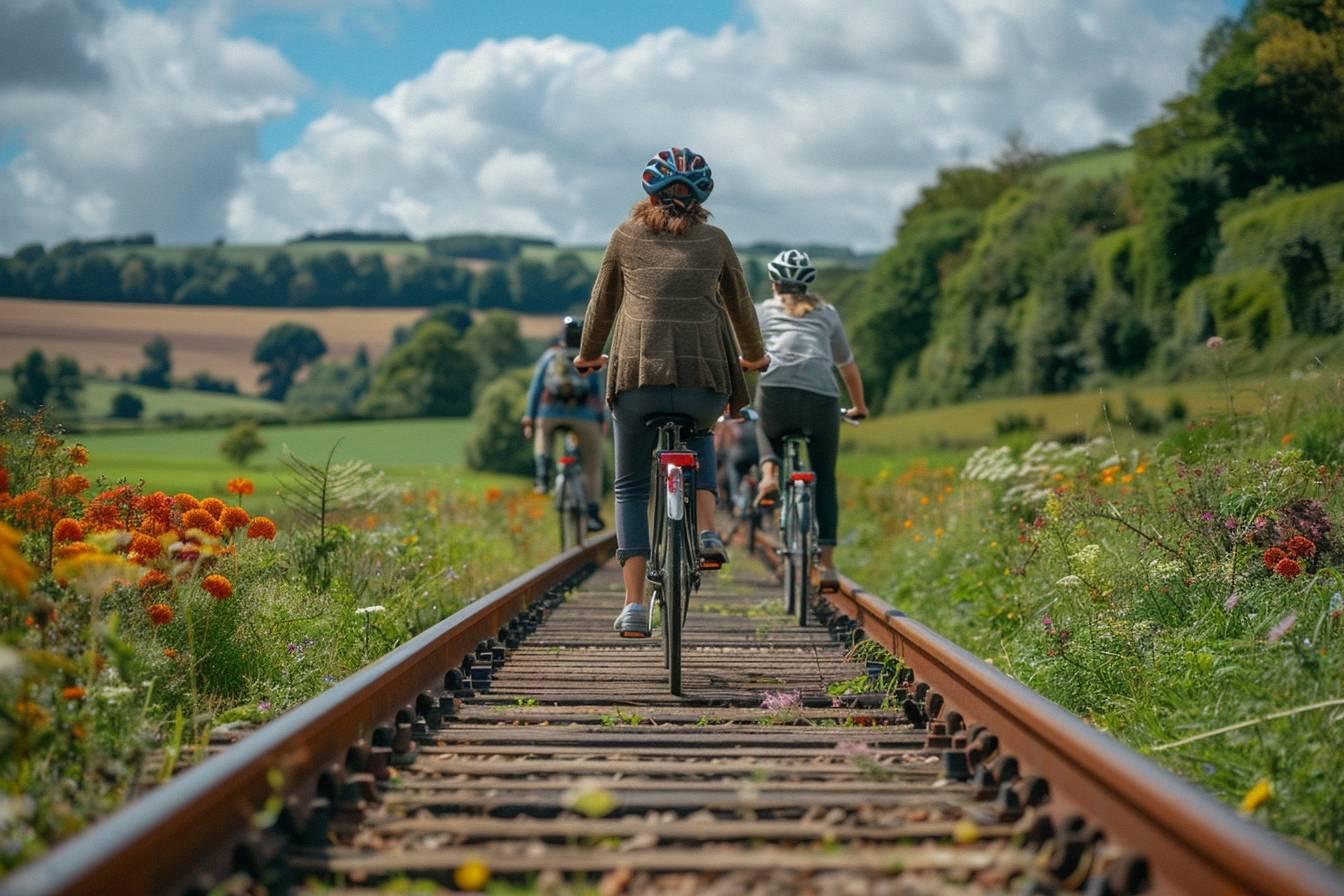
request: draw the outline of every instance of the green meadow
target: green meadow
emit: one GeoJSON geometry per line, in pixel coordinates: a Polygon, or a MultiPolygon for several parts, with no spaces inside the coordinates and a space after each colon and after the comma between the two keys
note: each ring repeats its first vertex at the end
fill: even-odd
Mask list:
{"type": "Polygon", "coordinates": [[[146,489],[161,489],[169,493],[222,494],[228,479],[244,475],[255,482],[259,501],[275,493],[284,466],[281,459],[284,446],[307,462],[324,463],[330,454],[334,463],[355,460],[366,461],[392,478],[415,484],[476,491],[493,484],[517,481],[506,477],[469,471],[464,466],[463,447],[471,426],[467,419],[426,419],[397,421],[359,421],[296,425],[263,425],[260,430],[267,447],[242,469],[222,458],[218,447],[227,430],[222,428],[91,433],[74,437],[89,448],[90,460],[86,473],[92,479],[144,481],[146,489]]]}

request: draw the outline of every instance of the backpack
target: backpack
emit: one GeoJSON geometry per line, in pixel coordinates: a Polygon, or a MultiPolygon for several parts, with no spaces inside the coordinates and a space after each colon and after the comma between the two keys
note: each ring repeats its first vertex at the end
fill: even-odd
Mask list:
{"type": "Polygon", "coordinates": [[[572,363],[575,355],[565,351],[555,351],[547,363],[544,371],[543,386],[545,392],[551,400],[569,404],[578,404],[586,398],[589,390],[586,376],[575,369],[572,363]]]}

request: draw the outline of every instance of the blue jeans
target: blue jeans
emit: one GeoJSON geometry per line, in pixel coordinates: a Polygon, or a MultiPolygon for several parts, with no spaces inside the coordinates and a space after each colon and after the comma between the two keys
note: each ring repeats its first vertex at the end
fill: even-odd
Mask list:
{"type": "MultiPolygon", "coordinates": [[[[615,477],[614,486],[619,562],[638,556],[648,557],[651,553],[648,511],[651,486],[652,455],[657,443],[658,428],[646,425],[649,419],[660,415],[679,414],[691,417],[706,434],[690,438],[687,446],[698,455],[699,465],[696,475],[697,489],[716,493],[716,459],[710,430],[728,402],[728,396],[703,389],[684,389],[668,386],[647,386],[619,393],[612,408],[615,448],[615,477]]],[[[712,528],[712,521],[701,521],[705,528],[712,528]]]]}

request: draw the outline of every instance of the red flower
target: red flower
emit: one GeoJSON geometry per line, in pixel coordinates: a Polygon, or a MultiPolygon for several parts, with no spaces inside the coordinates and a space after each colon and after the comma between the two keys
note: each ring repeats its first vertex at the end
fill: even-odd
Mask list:
{"type": "Polygon", "coordinates": [[[91,500],[84,510],[83,521],[87,527],[95,531],[133,528],[133,517],[138,498],[134,488],[130,486],[119,486],[104,491],[91,500]]]}
{"type": "Polygon", "coordinates": [[[68,517],[58,521],[53,530],[53,537],[56,542],[81,541],[84,536],[84,529],[79,521],[68,517]]]}
{"type": "Polygon", "coordinates": [[[163,654],[166,658],[173,659],[177,658],[178,652],[174,649],[170,647],[165,649],[164,647],[163,654]]]}
{"type": "Polygon", "coordinates": [[[231,506],[225,508],[219,518],[219,523],[223,529],[231,531],[246,527],[250,521],[250,517],[246,510],[240,507],[231,506]]]}
{"type": "Polygon", "coordinates": [[[211,574],[203,579],[201,584],[203,589],[217,599],[222,600],[228,598],[232,593],[232,586],[228,579],[222,575],[216,574],[211,574]]]}
{"type": "Polygon", "coordinates": [[[70,701],[82,699],[86,694],[85,688],[77,686],[69,686],[62,689],[62,696],[65,700],[70,701]]]}
{"type": "Polygon", "coordinates": [[[218,519],[226,506],[224,502],[216,497],[207,497],[201,501],[200,507],[210,513],[214,518],[218,519]]]}
{"type": "Polygon", "coordinates": [[[0,493],[4,493],[8,492],[9,484],[9,473],[4,467],[0,467],[0,493]]]}
{"type": "Polygon", "coordinates": [[[153,603],[148,608],[148,613],[152,624],[156,626],[164,625],[171,622],[174,615],[171,607],[163,603],[153,603]]]}
{"type": "Polygon", "coordinates": [[[81,474],[69,474],[63,481],[62,486],[66,494],[71,495],[76,495],[89,488],[90,484],[89,480],[81,474]]]}
{"type": "Polygon", "coordinates": [[[1287,552],[1289,556],[1297,559],[1303,559],[1312,557],[1316,552],[1316,545],[1307,537],[1300,535],[1296,535],[1289,539],[1285,546],[1287,552]]]}
{"type": "Polygon", "coordinates": [[[1285,557],[1278,562],[1274,568],[1274,573],[1290,581],[1302,573],[1302,569],[1295,559],[1285,557]]]}
{"type": "Polygon", "coordinates": [[[77,444],[67,448],[67,454],[71,462],[77,466],[85,466],[88,462],[88,453],[86,448],[82,444],[77,444]]]}
{"type": "Polygon", "coordinates": [[[249,538],[259,538],[270,540],[275,538],[277,531],[275,523],[265,516],[253,517],[248,527],[247,534],[249,538]]]}
{"type": "Polygon", "coordinates": [[[1281,548],[1275,547],[1271,547],[1262,554],[1262,562],[1266,569],[1271,571],[1275,570],[1280,561],[1284,559],[1287,555],[1281,548]]]}
{"type": "Polygon", "coordinates": [[[170,579],[162,572],[158,570],[149,570],[139,579],[138,586],[141,590],[148,591],[166,587],[170,584],[170,579]]]}
{"type": "Polygon", "coordinates": [[[173,500],[162,491],[156,491],[150,494],[139,497],[136,502],[136,508],[142,515],[141,528],[150,534],[161,534],[169,528],[172,522],[173,500]]]}
{"type": "Polygon", "coordinates": [[[237,477],[230,480],[227,484],[227,490],[231,493],[243,496],[254,494],[255,487],[251,480],[244,477],[237,477]]]}

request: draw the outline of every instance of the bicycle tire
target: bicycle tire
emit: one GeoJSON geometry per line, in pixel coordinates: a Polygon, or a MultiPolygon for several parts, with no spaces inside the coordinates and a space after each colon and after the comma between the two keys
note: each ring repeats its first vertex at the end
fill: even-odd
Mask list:
{"type": "Polygon", "coordinates": [[[673,695],[681,696],[681,633],[686,596],[685,591],[689,586],[685,557],[685,531],[682,525],[667,525],[665,529],[666,544],[664,553],[663,588],[664,605],[663,618],[665,649],[670,690],[673,695]]]}
{"type": "Polygon", "coordinates": [[[795,577],[796,589],[796,608],[799,627],[807,627],[808,600],[810,587],[811,559],[811,507],[810,496],[806,490],[799,489],[797,495],[798,506],[797,511],[797,550],[796,554],[797,572],[795,577]]]}

